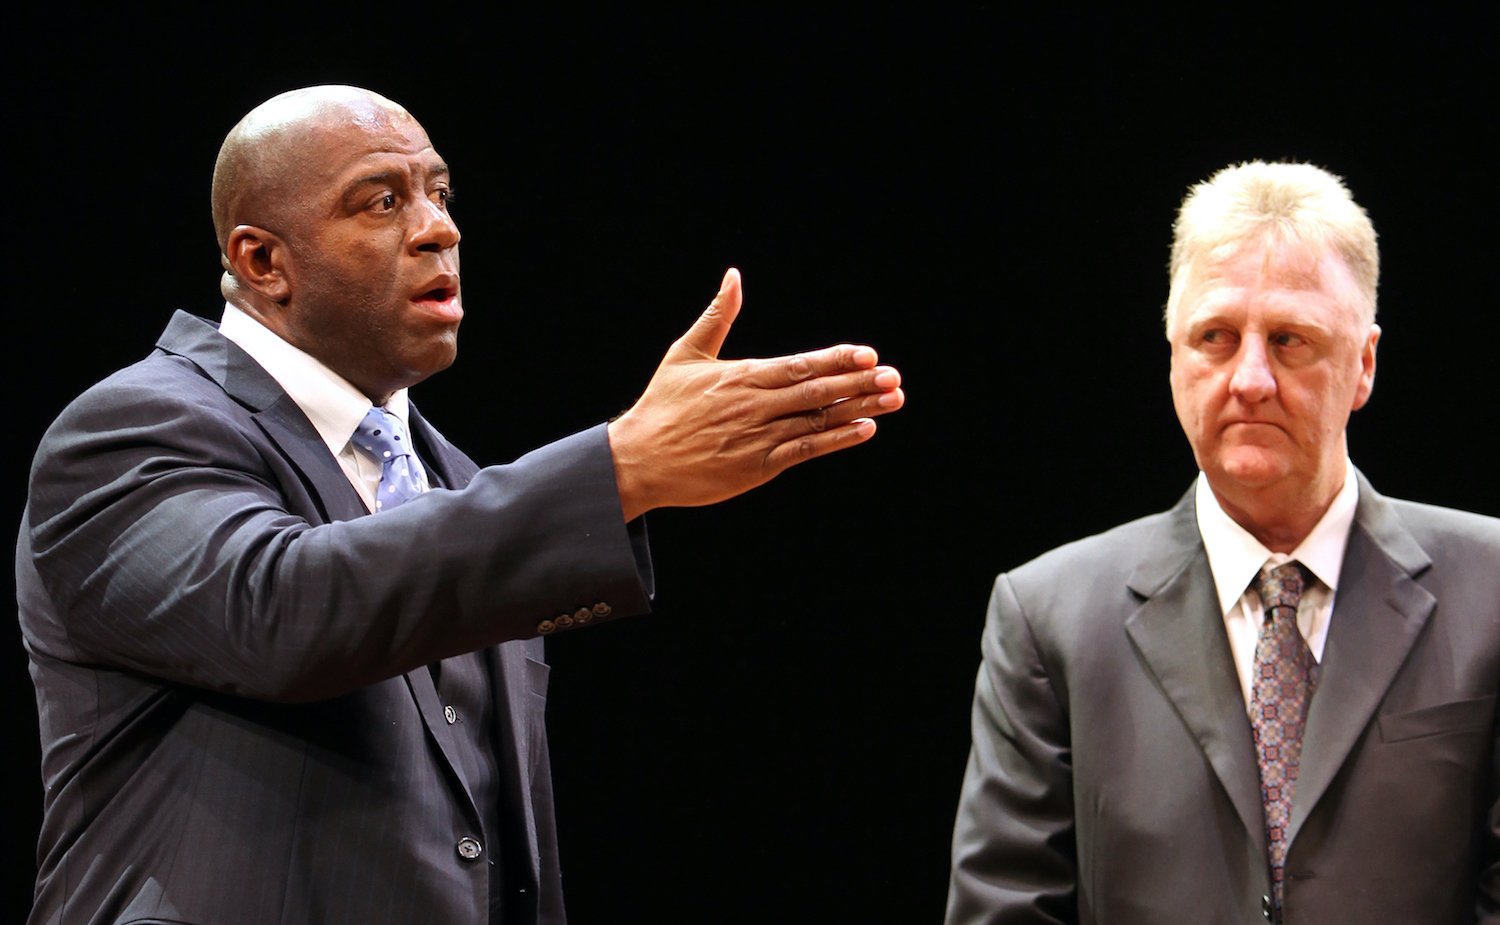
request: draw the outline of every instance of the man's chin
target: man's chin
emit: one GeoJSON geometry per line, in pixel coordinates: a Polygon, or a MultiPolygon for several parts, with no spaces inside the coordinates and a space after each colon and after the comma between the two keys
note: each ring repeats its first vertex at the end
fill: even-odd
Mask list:
{"type": "Polygon", "coordinates": [[[1242,490],[1254,491],[1272,486],[1286,479],[1293,471],[1292,465],[1283,455],[1269,450],[1248,448],[1239,448],[1234,452],[1218,460],[1216,465],[1205,467],[1211,483],[1226,488],[1232,485],[1242,490]]]}

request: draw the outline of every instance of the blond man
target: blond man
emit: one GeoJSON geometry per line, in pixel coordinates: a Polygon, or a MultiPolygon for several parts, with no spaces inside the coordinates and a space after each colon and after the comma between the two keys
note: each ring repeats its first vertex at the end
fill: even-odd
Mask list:
{"type": "Polygon", "coordinates": [[[1175,508],[1055,550],[996,579],[973,709],[973,741],[954,837],[948,922],[1438,923],[1496,921],[1500,872],[1496,699],[1500,683],[1500,520],[1385,498],[1349,462],[1346,422],[1371,397],[1381,330],[1374,322],[1379,265],[1374,228],[1338,177],[1310,165],[1253,163],[1225,169],[1189,192],[1175,224],[1166,319],[1173,403],[1201,473],[1175,508]]]}

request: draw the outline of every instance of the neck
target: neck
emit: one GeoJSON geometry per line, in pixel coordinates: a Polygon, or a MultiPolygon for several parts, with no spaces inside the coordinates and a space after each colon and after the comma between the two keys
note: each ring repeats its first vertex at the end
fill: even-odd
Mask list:
{"type": "Polygon", "coordinates": [[[1209,484],[1217,501],[1226,514],[1272,552],[1288,554],[1294,551],[1319,523],[1343,487],[1346,471],[1340,466],[1336,477],[1294,493],[1265,489],[1245,491],[1236,486],[1224,490],[1210,478],[1209,484]]]}
{"type": "Polygon", "coordinates": [[[306,337],[300,337],[292,325],[284,308],[273,303],[256,293],[239,288],[225,293],[226,300],[285,341],[317,359],[366,395],[374,406],[385,406],[399,386],[368,381],[342,366],[335,358],[318,349],[319,344],[306,337]]]}

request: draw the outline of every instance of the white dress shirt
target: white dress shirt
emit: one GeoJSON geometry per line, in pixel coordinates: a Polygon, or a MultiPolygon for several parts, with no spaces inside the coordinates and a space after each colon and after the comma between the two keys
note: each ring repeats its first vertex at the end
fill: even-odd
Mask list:
{"type": "Polygon", "coordinates": [[[1357,504],[1357,482],[1352,464],[1346,459],[1346,476],[1342,487],[1319,522],[1290,555],[1271,552],[1223,511],[1201,471],[1195,494],[1198,527],[1206,549],[1247,709],[1251,698],[1255,650],[1264,617],[1264,607],[1258,594],[1248,586],[1259,571],[1297,560],[1317,579],[1309,583],[1299,602],[1297,622],[1315,660],[1321,661],[1344,555],[1357,504]]]}
{"type": "MultiPolygon", "coordinates": [[[[353,385],[315,358],[294,346],[233,305],[226,303],[219,330],[221,334],[239,346],[271,375],[308,418],[369,510],[373,511],[383,466],[354,448],[351,437],[372,406],[371,400],[353,385]]],[[[384,407],[408,428],[409,404],[407,391],[404,387],[393,394],[384,407]]],[[[418,469],[422,488],[427,489],[425,473],[418,469]]]]}

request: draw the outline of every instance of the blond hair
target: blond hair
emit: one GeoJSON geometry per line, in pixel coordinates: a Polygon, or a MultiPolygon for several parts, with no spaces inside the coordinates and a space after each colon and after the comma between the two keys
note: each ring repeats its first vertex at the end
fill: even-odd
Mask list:
{"type": "Polygon", "coordinates": [[[1312,247],[1330,247],[1343,259],[1367,300],[1366,315],[1374,320],[1380,263],[1374,228],[1366,212],[1353,199],[1341,178],[1319,167],[1302,163],[1267,163],[1257,160],[1221,169],[1208,180],[1193,186],[1183,201],[1173,228],[1173,241],[1169,266],[1170,288],[1164,318],[1169,328],[1193,266],[1202,259],[1223,259],[1250,241],[1266,245],[1286,243],[1312,247]]]}

